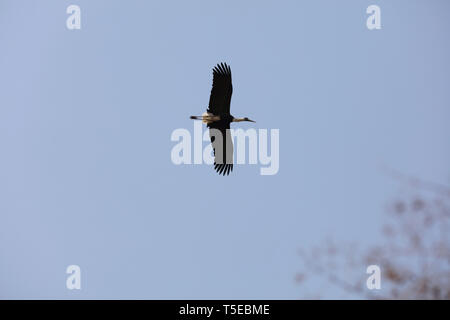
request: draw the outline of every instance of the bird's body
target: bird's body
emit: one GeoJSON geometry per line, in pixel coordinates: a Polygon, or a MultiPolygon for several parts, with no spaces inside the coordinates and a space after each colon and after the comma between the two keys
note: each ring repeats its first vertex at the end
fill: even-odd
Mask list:
{"type": "Polygon", "coordinates": [[[201,116],[192,116],[191,119],[202,120],[208,126],[215,157],[214,168],[220,174],[227,175],[233,170],[233,144],[230,130],[230,123],[235,122],[246,121],[255,122],[247,118],[235,118],[230,113],[230,107],[232,92],[233,90],[231,76],[231,69],[226,63],[222,63],[213,68],[213,86],[211,92],[209,104],[207,111],[201,116]]]}

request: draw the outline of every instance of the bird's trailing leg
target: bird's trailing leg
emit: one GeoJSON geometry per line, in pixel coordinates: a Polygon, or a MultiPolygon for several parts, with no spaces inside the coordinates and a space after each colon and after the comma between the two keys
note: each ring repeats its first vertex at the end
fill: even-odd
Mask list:
{"type": "Polygon", "coordinates": [[[203,123],[211,123],[216,121],[220,121],[220,116],[212,115],[214,114],[205,112],[202,116],[191,116],[190,119],[198,120],[202,120],[203,123]]]}

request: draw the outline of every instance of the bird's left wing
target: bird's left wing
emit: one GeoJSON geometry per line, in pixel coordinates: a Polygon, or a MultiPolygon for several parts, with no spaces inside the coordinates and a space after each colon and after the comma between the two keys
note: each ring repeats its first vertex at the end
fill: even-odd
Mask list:
{"type": "Polygon", "coordinates": [[[224,126],[219,123],[212,123],[208,125],[211,142],[213,149],[215,158],[214,163],[214,168],[219,174],[228,175],[233,169],[233,143],[229,124],[224,126]]]}

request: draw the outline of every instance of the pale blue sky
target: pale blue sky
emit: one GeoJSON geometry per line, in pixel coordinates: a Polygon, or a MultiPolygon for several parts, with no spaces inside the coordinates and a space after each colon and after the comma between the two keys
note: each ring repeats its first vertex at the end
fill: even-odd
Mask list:
{"type": "MultiPolygon", "coordinates": [[[[0,298],[192,298],[248,298],[295,299],[310,294],[293,281],[301,263],[296,248],[320,243],[326,237],[366,244],[380,242],[379,228],[384,217],[383,208],[399,187],[379,169],[383,164],[410,175],[444,183],[450,182],[450,90],[449,1],[438,1],[330,1],[100,1],[32,1],[0,0],[0,298]],[[220,177],[208,166],[174,166],[170,159],[172,131],[177,128],[193,129],[189,115],[202,113],[207,106],[211,84],[211,68],[220,61],[229,62],[233,73],[232,114],[256,119],[257,124],[240,124],[234,127],[280,129],[280,170],[276,176],[260,176],[258,166],[237,166],[229,177],[220,177]],[[82,291],[67,291],[65,268],[72,263],[82,267],[82,291]],[[381,6],[382,30],[370,31],[366,28],[366,7],[372,3],[381,6]],[[82,30],[66,30],[66,7],[72,3],[81,6],[82,30]],[[223,193],[232,204],[224,205],[223,193]]],[[[334,288],[313,283],[325,299],[338,297],[334,288]]]]}

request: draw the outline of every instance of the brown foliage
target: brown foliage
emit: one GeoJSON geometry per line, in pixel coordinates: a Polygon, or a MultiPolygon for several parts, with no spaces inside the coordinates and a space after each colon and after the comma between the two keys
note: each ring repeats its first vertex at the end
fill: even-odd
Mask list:
{"type": "Polygon", "coordinates": [[[306,251],[301,249],[299,253],[303,263],[303,270],[296,279],[298,283],[303,284],[308,278],[318,275],[353,297],[385,299],[450,299],[450,248],[449,235],[450,201],[450,189],[430,183],[426,183],[418,179],[411,179],[396,175],[395,177],[408,185],[412,191],[413,196],[404,197],[391,201],[387,209],[387,220],[382,229],[383,240],[381,244],[372,246],[362,251],[358,249],[356,245],[338,245],[328,239],[325,244],[306,251]],[[382,289],[378,291],[366,289],[366,280],[368,276],[365,272],[366,267],[372,264],[380,266],[382,289]]]}

